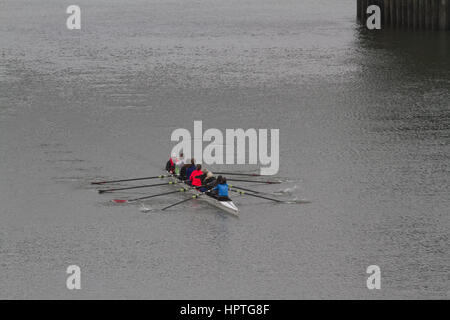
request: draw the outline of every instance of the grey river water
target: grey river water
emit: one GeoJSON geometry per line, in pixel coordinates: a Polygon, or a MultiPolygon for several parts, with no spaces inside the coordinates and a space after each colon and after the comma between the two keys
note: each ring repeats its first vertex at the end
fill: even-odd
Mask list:
{"type": "MultiPolygon", "coordinates": [[[[449,211],[450,203],[450,33],[361,30],[356,23],[356,1],[350,0],[229,0],[168,1],[76,0],[82,11],[82,30],[66,29],[66,2],[8,0],[0,2],[0,299],[148,298],[153,299],[316,299],[429,298],[448,299],[450,295],[449,211]],[[112,205],[112,195],[98,195],[90,184],[91,180],[160,174],[172,146],[170,135],[175,128],[193,129],[193,120],[202,120],[204,128],[280,128],[280,177],[289,177],[287,184],[264,186],[247,185],[269,193],[292,187],[294,197],[311,199],[311,204],[282,205],[243,196],[233,198],[242,211],[237,219],[203,203],[192,201],[167,211],[140,212],[138,205],[112,205]],[[82,268],[82,290],[71,291],[66,288],[66,268],[73,263],[82,268]],[[368,265],[379,265],[382,277],[380,290],[367,290],[368,265]]],[[[182,200],[182,195],[169,195],[145,203],[154,209],[182,200]]],[[[120,196],[140,196],[170,190],[163,186],[155,190],[137,190],[120,196]]],[[[244,167],[221,166],[223,170],[248,170],[244,167]]]]}

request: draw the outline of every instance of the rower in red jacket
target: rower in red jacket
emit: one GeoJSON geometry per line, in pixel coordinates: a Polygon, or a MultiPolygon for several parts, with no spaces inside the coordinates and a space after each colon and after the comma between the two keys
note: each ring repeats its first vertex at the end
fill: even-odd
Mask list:
{"type": "Polygon", "coordinates": [[[201,170],[202,167],[199,163],[196,167],[196,168],[191,174],[189,179],[190,179],[192,186],[197,187],[203,186],[200,178],[200,176],[204,174],[203,173],[201,170]]]}
{"type": "Polygon", "coordinates": [[[172,155],[169,159],[166,164],[166,171],[167,171],[172,174],[175,172],[175,166],[176,158],[176,154],[172,154],[172,155]]]}

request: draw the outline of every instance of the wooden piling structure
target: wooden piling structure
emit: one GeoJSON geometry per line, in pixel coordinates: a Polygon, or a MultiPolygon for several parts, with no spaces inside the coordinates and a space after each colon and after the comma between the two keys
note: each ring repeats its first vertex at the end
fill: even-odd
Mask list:
{"type": "Polygon", "coordinates": [[[401,28],[402,24],[402,0],[396,0],[395,6],[396,14],[395,21],[395,25],[397,28],[401,28]]]}
{"type": "Polygon", "coordinates": [[[413,30],[415,30],[419,29],[419,4],[418,0],[412,0],[412,21],[412,26],[413,30]]]}
{"type": "Polygon", "coordinates": [[[357,19],[360,24],[365,25],[368,17],[367,10],[368,6],[372,5],[376,5],[380,7],[382,28],[398,28],[414,30],[428,29],[429,30],[450,30],[450,0],[357,0],[357,19]]]}
{"type": "Polygon", "coordinates": [[[422,0],[424,1],[424,5],[425,13],[424,11],[425,19],[425,29],[431,29],[431,1],[433,0],[422,0]]]}
{"type": "Polygon", "coordinates": [[[406,28],[407,26],[407,1],[409,0],[402,0],[401,3],[402,10],[401,11],[401,26],[402,28],[406,28]]]}
{"type": "Polygon", "coordinates": [[[412,0],[408,0],[407,3],[407,25],[409,29],[414,29],[413,22],[413,2],[412,0]]]}
{"type": "Polygon", "coordinates": [[[387,0],[385,1],[381,1],[383,4],[383,9],[384,15],[382,16],[383,20],[383,27],[388,26],[390,25],[391,15],[390,6],[391,0],[387,0]]]}
{"type": "Polygon", "coordinates": [[[424,1],[418,0],[416,1],[420,2],[418,4],[418,15],[419,15],[418,19],[419,25],[418,23],[419,29],[425,29],[425,6],[424,1]]]}
{"type": "Polygon", "coordinates": [[[390,22],[391,20],[390,26],[395,26],[396,24],[396,0],[390,0],[390,13],[391,17],[390,22]]]}
{"type": "Polygon", "coordinates": [[[442,30],[450,30],[450,0],[440,0],[439,3],[439,29],[442,30]]]}

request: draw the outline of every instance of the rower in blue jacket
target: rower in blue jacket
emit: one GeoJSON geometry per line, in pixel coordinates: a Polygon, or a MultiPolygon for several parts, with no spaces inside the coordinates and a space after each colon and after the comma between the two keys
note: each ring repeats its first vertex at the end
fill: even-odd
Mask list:
{"type": "Polygon", "coordinates": [[[216,187],[215,186],[212,190],[213,192],[217,190],[217,199],[220,201],[228,201],[232,200],[228,197],[229,186],[228,185],[225,177],[223,177],[219,182],[216,187]]]}

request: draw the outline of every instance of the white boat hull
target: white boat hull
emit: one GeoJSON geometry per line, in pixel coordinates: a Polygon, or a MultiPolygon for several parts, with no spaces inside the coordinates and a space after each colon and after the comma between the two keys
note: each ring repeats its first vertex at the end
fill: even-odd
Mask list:
{"type": "Polygon", "coordinates": [[[220,201],[212,197],[202,193],[188,185],[182,181],[175,178],[172,180],[177,182],[177,184],[173,184],[173,186],[177,187],[181,185],[181,186],[187,188],[188,192],[194,195],[200,195],[198,199],[224,211],[230,214],[237,216],[239,216],[239,210],[237,206],[231,201],[220,201]]]}

